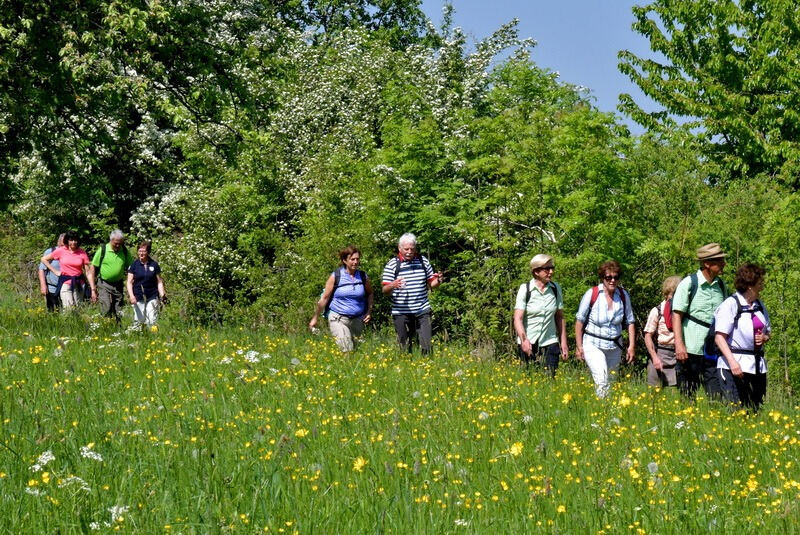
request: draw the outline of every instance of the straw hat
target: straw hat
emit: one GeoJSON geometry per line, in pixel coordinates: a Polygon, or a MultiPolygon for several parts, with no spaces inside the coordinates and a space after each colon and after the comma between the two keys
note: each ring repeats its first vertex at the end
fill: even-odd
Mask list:
{"type": "Polygon", "coordinates": [[[720,259],[726,257],[726,255],[718,243],[710,243],[700,247],[697,251],[697,258],[699,261],[703,261],[716,259],[720,259]]]}
{"type": "Polygon", "coordinates": [[[532,258],[530,262],[530,268],[532,272],[537,269],[549,264],[553,264],[553,257],[549,255],[543,254],[538,254],[532,258]]]}

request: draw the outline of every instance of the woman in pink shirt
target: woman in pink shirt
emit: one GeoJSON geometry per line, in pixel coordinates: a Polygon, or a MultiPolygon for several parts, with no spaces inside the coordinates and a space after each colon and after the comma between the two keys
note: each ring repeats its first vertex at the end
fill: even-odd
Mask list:
{"type": "Polygon", "coordinates": [[[90,261],[87,254],[83,249],[79,248],[80,240],[76,232],[68,231],[64,236],[65,247],[61,247],[42,257],[41,262],[50,270],[59,277],[56,293],[60,296],[62,304],[62,310],[66,311],[76,306],[83,299],[83,287],[87,280],[86,274],[90,261]],[[60,262],[59,269],[55,269],[49,262],[54,259],[60,262]]]}

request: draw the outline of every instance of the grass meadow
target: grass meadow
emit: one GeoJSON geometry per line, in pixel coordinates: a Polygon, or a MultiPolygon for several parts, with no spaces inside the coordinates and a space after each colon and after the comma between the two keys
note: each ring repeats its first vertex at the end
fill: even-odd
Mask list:
{"type": "Polygon", "coordinates": [[[7,533],[476,533],[798,533],[800,487],[798,407],[774,390],[758,416],[704,401],[686,402],[673,392],[648,389],[638,377],[622,377],[607,400],[596,400],[587,370],[579,364],[564,365],[555,381],[506,360],[479,359],[462,346],[437,344],[432,359],[398,354],[389,338],[371,337],[353,355],[343,356],[328,337],[292,337],[245,328],[192,328],[170,321],[169,310],[158,332],[123,332],[87,313],[68,317],[48,315],[38,303],[17,304],[6,295],[0,308],[0,371],[2,375],[0,471],[0,532],[7,533]]]}

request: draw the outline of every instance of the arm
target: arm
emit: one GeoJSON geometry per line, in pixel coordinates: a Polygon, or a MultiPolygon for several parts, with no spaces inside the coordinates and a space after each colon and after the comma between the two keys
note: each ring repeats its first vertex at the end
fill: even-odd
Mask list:
{"type": "Polygon", "coordinates": [[[133,289],[133,284],[134,276],[132,272],[127,274],[126,286],[129,298],[130,304],[136,304],[137,300],[134,294],[133,289]]]}
{"type": "Polygon", "coordinates": [[[309,329],[315,329],[318,322],[319,316],[323,311],[329,300],[333,292],[333,289],[335,278],[333,274],[328,278],[321,297],[315,305],[315,310],[309,323],[309,329]]]}
{"type": "Polygon", "coordinates": [[[84,271],[86,275],[89,285],[91,289],[91,302],[93,303],[97,302],[98,298],[95,277],[95,267],[91,262],[87,265],[84,265],[84,271]]]}
{"type": "Polygon", "coordinates": [[[40,291],[41,295],[47,295],[47,289],[48,291],[47,285],[46,278],[44,270],[38,269],[37,268],[38,273],[38,277],[40,284],[40,291]]]}
{"type": "Polygon", "coordinates": [[[164,281],[160,273],[156,275],[157,279],[158,294],[160,299],[163,301],[166,297],[165,286],[164,281]]]}
{"type": "Polygon", "coordinates": [[[563,313],[563,309],[557,309],[555,316],[555,320],[557,335],[559,339],[562,360],[568,360],[568,342],[564,315],[563,313]]]}
{"type": "Polygon", "coordinates": [[[644,335],[645,346],[655,369],[659,371],[663,370],[663,365],[657,353],[655,345],[653,341],[654,333],[649,332],[645,332],[644,335]]]}
{"type": "Polygon", "coordinates": [[[370,279],[367,279],[365,283],[365,289],[367,300],[367,308],[366,313],[363,319],[363,323],[368,323],[371,319],[372,312],[374,300],[374,295],[370,279]]]}
{"type": "Polygon", "coordinates": [[[628,346],[626,354],[627,363],[629,364],[633,362],[635,355],[636,331],[635,323],[629,323],[627,327],[628,331],[628,346]]]}
{"type": "Polygon", "coordinates": [[[725,359],[733,375],[740,378],[743,376],[743,372],[737,360],[735,359],[727,342],[727,336],[725,333],[717,332],[715,334],[715,342],[720,351],[720,352],[725,359]]]}
{"type": "Polygon", "coordinates": [[[575,326],[576,348],[576,358],[579,360],[584,360],[583,342],[584,324],[582,320],[576,320],[575,326]]]}
{"type": "Polygon", "coordinates": [[[683,361],[687,360],[688,356],[683,337],[682,328],[683,312],[677,311],[672,311],[672,320],[675,344],[675,349],[676,359],[679,361],[683,361]]]}
{"type": "Polygon", "coordinates": [[[50,261],[54,259],[52,252],[47,254],[40,259],[40,262],[46,266],[49,271],[53,272],[56,276],[60,276],[61,274],[60,270],[56,270],[52,265],[50,261]]]}
{"type": "Polygon", "coordinates": [[[433,289],[437,287],[442,283],[443,273],[444,272],[436,272],[432,277],[428,279],[428,284],[430,289],[433,289]]]}
{"type": "Polygon", "coordinates": [[[514,329],[521,342],[520,345],[523,352],[528,355],[531,355],[532,351],[532,347],[527,337],[523,323],[525,311],[521,309],[514,309],[513,321],[514,329]]]}

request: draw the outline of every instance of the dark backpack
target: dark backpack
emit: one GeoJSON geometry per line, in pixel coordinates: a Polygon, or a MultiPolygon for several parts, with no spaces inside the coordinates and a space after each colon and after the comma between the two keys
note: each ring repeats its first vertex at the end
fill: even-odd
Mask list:
{"type": "MultiPolygon", "coordinates": [[[[327,319],[329,315],[330,309],[330,305],[332,301],[337,288],[340,286],[341,274],[343,268],[339,267],[334,273],[334,285],[328,300],[323,311],[322,316],[327,319]]],[[[357,284],[364,284],[367,279],[366,273],[361,270],[357,270],[357,274],[359,275],[361,280],[357,284]]],[[[324,288],[323,291],[321,295],[324,294],[324,288]]]]}
{"type": "MultiPolygon", "coordinates": [[[[722,354],[716,343],[715,336],[715,319],[713,319],[709,326],[709,330],[705,338],[703,348],[704,358],[716,361],[722,354]]],[[[760,300],[756,300],[750,308],[746,308],[734,294],[726,299],[735,299],[737,306],[737,311],[733,322],[734,330],[738,327],[738,323],[743,313],[751,314],[751,316],[760,311],[763,313],[764,309],[763,305],[760,300]]],[[[754,350],[736,349],[734,353],[741,354],[758,355],[761,351],[754,350]]],[[[756,370],[758,373],[758,365],[756,370]]]]}

